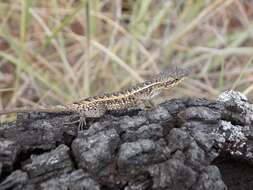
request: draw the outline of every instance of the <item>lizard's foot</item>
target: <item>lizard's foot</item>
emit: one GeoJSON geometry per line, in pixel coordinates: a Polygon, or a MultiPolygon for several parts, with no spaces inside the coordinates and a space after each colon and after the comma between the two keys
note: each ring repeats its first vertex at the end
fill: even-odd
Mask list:
{"type": "Polygon", "coordinates": [[[79,121],[78,130],[79,131],[83,131],[84,130],[87,123],[86,124],[86,120],[85,117],[80,117],[79,121]]]}
{"type": "Polygon", "coordinates": [[[63,124],[65,125],[69,125],[77,123],[79,123],[78,126],[78,131],[80,131],[84,130],[87,123],[86,122],[85,118],[84,117],[80,117],[80,118],[72,122],[66,123],[63,124]]]}
{"type": "Polygon", "coordinates": [[[150,109],[155,107],[155,105],[151,100],[147,100],[146,102],[145,100],[145,109],[150,109]]]}
{"type": "Polygon", "coordinates": [[[150,100],[139,100],[138,103],[138,107],[143,110],[151,109],[151,108],[155,107],[155,104],[150,100]]]}

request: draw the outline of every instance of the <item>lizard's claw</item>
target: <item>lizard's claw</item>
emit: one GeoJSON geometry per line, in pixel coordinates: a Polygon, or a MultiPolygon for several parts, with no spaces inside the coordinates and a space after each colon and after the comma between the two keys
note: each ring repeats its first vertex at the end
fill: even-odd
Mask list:
{"type": "Polygon", "coordinates": [[[84,130],[84,129],[86,125],[86,120],[84,116],[80,116],[80,118],[79,119],[72,122],[66,123],[63,124],[66,125],[71,125],[72,124],[79,123],[78,126],[78,131],[80,131],[84,130]]]}
{"type": "Polygon", "coordinates": [[[83,131],[87,123],[86,124],[86,120],[85,117],[81,116],[79,120],[78,130],[81,131],[83,131]]]}

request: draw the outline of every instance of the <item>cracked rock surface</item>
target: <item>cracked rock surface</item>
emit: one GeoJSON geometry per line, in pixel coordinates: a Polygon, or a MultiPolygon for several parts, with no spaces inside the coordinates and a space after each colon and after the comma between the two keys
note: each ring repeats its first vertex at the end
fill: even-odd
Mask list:
{"type": "Polygon", "coordinates": [[[119,114],[108,113],[103,117],[96,119],[88,119],[87,129],[78,132],[76,124],[64,125],[68,120],[69,122],[74,115],[66,114],[49,114],[41,113],[19,114],[15,123],[5,123],[0,125],[0,190],[7,189],[40,189],[59,190],[63,189],[86,190],[164,190],[222,190],[253,189],[253,105],[248,102],[246,97],[235,91],[227,91],[220,95],[215,102],[202,99],[181,98],[167,101],[149,110],[130,111],[119,114]]]}

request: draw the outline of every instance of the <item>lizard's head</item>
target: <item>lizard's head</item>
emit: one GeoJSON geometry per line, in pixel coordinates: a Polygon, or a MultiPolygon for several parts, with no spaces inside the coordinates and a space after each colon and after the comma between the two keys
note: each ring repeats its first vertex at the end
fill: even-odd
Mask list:
{"type": "Polygon", "coordinates": [[[161,82],[163,88],[170,88],[177,85],[183,81],[188,75],[189,74],[188,70],[177,67],[171,67],[169,68],[157,75],[157,79],[160,83],[161,82]]]}

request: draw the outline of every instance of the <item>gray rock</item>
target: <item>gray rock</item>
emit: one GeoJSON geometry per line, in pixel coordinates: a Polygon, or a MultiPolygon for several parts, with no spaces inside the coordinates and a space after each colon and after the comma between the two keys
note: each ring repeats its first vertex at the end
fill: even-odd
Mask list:
{"type": "Polygon", "coordinates": [[[62,174],[67,173],[73,170],[73,165],[71,159],[69,155],[69,149],[68,147],[64,145],[60,145],[55,149],[47,153],[42,154],[37,156],[38,155],[33,155],[31,158],[31,163],[26,164],[23,166],[23,170],[27,172],[31,180],[36,183],[39,182],[44,181],[50,178],[61,175],[62,174]]]}
{"type": "Polygon", "coordinates": [[[159,122],[173,119],[173,118],[166,108],[162,106],[158,106],[157,108],[147,112],[146,117],[153,122],[159,122]]]}
{"type": "Polygon", "coordinates": [[[136,129],[128,129],[125,131],[124,132],[121,137],[124,142],[127,141],[127,142],[136,141],[139,139],[152,139],[156,140],[163,137],[165,132],[164,133],[164,129],[161,125],[157,124],[152,124],[148,125],[144,125],[140,127],[140,126],[136,129]]]}
{"type": "Polygon", "coordinates": [[[221,177],[219,170],[216,166],[207,166],[200,175],[196,184],[195,188],[199,190],[226,190],[228,189],[222,180],[221,177]]]}
{"type": "Polygon", "coordinates": [[[251,125],[253,121],[253,105],[248,102],[247,103],[247,98],[242,94],[240,92],[236,92],[231,90],[223,93],[219,96],[217,100],[218,102],[222,102],[224,106],[226,109],[221,112],[223,116],[224,120],[227,120],[240,125],[251,125]]]}
{"type": "Polygon", "coordinates": [[[181,160],[175,159],[171,159],[171,160],[158,164],[150,166],[148,169],[153,180],[153,189],[161,189],[180,190],[184,190],[189,189],[193,186],[197,179],[197,173],[188,166],[184,164],[181,160]]]}
{"type": "Polygon", "coordinates": [[[4,138],[0,138],[0,162],[1,167],[0,171],[4,166],[6,172],[14,170],[13,169],[13,166],[17,158],[19,152],[21,148],[18,144],[15,143],[15,141],[6,139],[4,138]]]}
{"type": "Polygon", "coordinates": [[[145,139],[144,139],[134,142],[130,142],[122,144],[119,150],[118,165],[120,171],[125,172],[134,173],[136,169],[136,168],[140,167],[140,168],[144,167],[149,164],[152,164],[160,162],[166,159],[166,157],[163,153],[162,147],[158,144],[151,140],[145,139]]]}
{"type": "Polygon", "coordinates": [[[253,149],[253,107],[244,96],[237,92],[227,91],[220,95],[217,101],[210,101],[203,99],[182,98],[167,101],[149,110],[132,112],[123,112],[117,116],[107,113],[102,118],[88,119],[87,130],[82,131],[77,134],[74,125],[70,126],[62,125],[72,117],[66,114],[42,114],[38,113],[26,114],[19,114],[16,124],[1,124],[0,129],[0,185],[1,189],[106,189],[145,190],[149,189],[162,190],[168,189],[172,190],[239,189],[252,189],[253,169],[252,165],[253,149]]]}
{"type": "Polygon", "coordinates": [[[45,182],[41,183],[40,188],[43,190],[70,190],[68,189],[75,190],[100,190],[100,185],[95,181],[90,176],[86,174],[80,169],[81,170],[72,171],[74,172],[68,174],[64,174],[56,178],[49,180],[45,182]]]}
{"type": "Polygon", "coordinates": [[[28,182],[28,177],[27,173],[23,172],[19,170],[15,170],[17,171],[12,172],[12,174],[7,177],[4,181],[0,183],[0,190],[11,189],[23,189],[28,182]]]}
{"type": "Polygon", "coordinates": [[[188,121],[199,121],[207,123],[216,123],[220,120],[221,116],[220,112],[207,107],[199,106],[197,107],[191,107],[187,108],[179,113],[178,115],[181,120],[188,121]]]}
{"type": "Polygon", "coordinates": [[[83,137],[77,138],[75,139],[72,144],[72,150],[79,167],[80,167],[92,173],[97,172],[108,164],[112,162],[113,162],[115,151],[117,148],[119,144],[120,139],[118,135],[114,129],[109,129],[111,130],[102,131],[98,132],[98,133],[91,136],[87,136],[87,138],[81,138],[83,137]]]}

